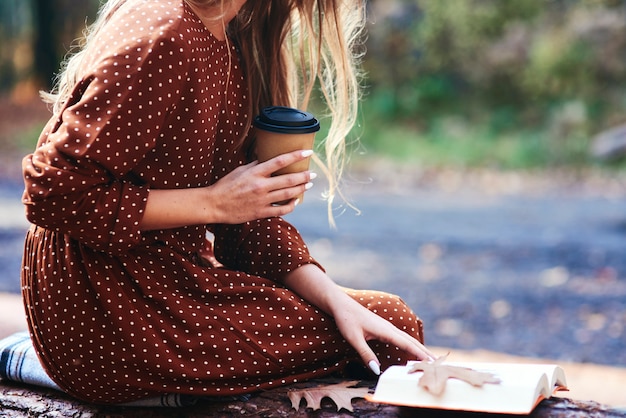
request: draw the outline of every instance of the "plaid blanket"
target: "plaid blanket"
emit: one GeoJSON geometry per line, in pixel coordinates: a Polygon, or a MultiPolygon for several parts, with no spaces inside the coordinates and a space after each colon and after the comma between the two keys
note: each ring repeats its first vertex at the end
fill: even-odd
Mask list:
{"type": "MultiPolygon", "coordinates": [[[[5,380],[24,383],[31,385],[54,389],[61,391],[61,389],[46,373],[41,365],[31,342],[28,332],[19,332],[0,340],[0,380],[5,380]]],[[[189,406],[195,404],[198,398],[186,395],[172,394],[166,394],[159,397],[142,400],[124,404],[123,406],[156,407],[154,406],[169,407],[178,407],[189,406]]]]}

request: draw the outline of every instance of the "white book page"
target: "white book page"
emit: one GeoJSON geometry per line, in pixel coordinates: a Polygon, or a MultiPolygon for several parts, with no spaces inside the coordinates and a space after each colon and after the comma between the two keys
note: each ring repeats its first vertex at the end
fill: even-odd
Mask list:
{"type": "Polygon", "coordinates": [[[417,385],[423,372],[407,373],[411,366],[394,366],[386,370],[381,377],[374,394],[371,398],[372,401],[428,408],[441,408],[455,410],[498,412],[514,414],[525,414],[530,412],[542,398],[551,396],[553,389],[551,382],[553,375],[557,376],[561,386],[565,386],[565,380],[561,369],[554,365],[493,363],[467,363],[445,362],[444,364],[470,368],[479,371],[493,373],[501,380],[501,384],[486,384],[481,387],[475,387],[468,383],[454,378],[448,379],[443,394],[436,396],[417,385]]]}

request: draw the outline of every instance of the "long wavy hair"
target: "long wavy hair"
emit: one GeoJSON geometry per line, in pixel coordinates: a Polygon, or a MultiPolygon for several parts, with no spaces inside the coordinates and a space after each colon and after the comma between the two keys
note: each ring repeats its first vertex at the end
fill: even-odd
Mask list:
{"type": "MultiPolygon", "coordinates": [[[[264,106],[281,105],[307,110],[313,94],[319,92],[327,113],[321,116],[330,118],[328,134],[320,144],[324,151],[324,159],[313,157],[328,179],[329,187],[327,193],[329,221],[334,225],[332,213],[334,196],[341,193],[339,186],[345,163],[346,139],[356,122],[358,105],[360,98],[360,51],[358,47],[365,24],[365,7],[362,0],[248,0],[226,29],[230,39],[237,44],[246,72],[249,95],[249,114],[251,119],[264,106]]],[[[80,77],[81,62],[93,39],[114,13],[129,0],[107,0],[101,7],[95,22],[87,28],[76,49],[64,62],[52,92],[42,94],[44,100],[52,104],[54,113],[60,112],[80,77]]],[[[225,10],[231,0],[183,0],[195,7],[225,10]]]]}

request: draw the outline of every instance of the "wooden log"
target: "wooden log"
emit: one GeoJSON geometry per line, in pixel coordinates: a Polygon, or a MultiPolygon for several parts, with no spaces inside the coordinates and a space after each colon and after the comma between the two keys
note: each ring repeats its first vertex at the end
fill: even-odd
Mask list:
{"type": "MultiPolygon", "coordinates": [[[[301,405],[298,410],[292,408],[287,393],[288,388],[280,388],[255,394],[247,401],[216,402],[203,400],[191,407],[179,408],[161,408],[127,407],[93,405],[78,401],[58,391],[37,388],[6,382],[0,382],[0,416],[20,417],[40,417],[44,418],[61,417],[86,418],[154,418],[263,417],[267,418],[300,417],[328,418],[333,417],[383,417],[394,418],[418,416],[428,418],[449,418],[456,417],[479,418],[496,418],[504,415],[472,413],[461,413],[457,411],[423,410],[371,403],[363,399],[354,399],[352,403],[354,411],[350,412],[344,409],[337,411],[333,402],[327,398],[322,401],[322,410],[314,411],[301,405]]],[[[530,416],[534,418],[581,418],[585,417],[610,418],[626,418],[626,410],[615,409],[590,401],[576,401],[564,398],[551,398],[540,403],[530,416]]],[[[328,379],[322,382],[310,382],[296,387],[300,388],[329,383],[328,379]]]]}

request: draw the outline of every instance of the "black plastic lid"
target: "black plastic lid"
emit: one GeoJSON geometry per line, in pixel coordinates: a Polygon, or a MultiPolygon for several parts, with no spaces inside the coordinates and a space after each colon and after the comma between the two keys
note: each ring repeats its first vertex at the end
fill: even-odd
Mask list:
{"type": "Polygon", "coordinates": [[[292,134],[305,134],[320,131],[320,126],[319,121],[310,113],[292,108],[280,106],[275,106],[262,109],[259,115],[254,120],[253,125],[260,129],[272,132],[292,134]]]}

